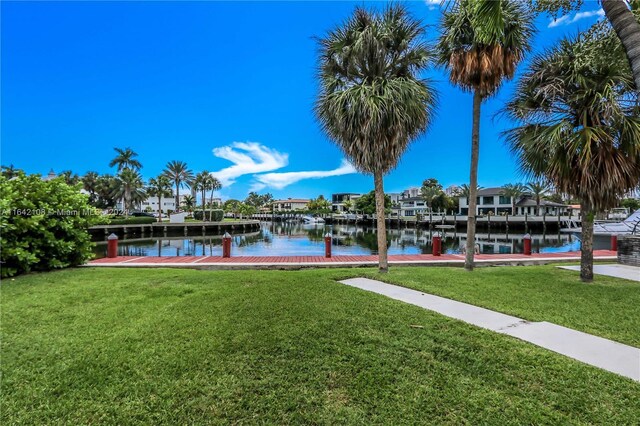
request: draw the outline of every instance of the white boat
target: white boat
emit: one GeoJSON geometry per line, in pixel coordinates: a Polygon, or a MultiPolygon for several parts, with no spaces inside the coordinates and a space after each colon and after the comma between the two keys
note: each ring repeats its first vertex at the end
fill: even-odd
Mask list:
{"type": "Polygon", "coordinates": [[[300,219],[306,224],[316,224],[316,223],[320,224],[325,223],[324,219],[323,219],[319,217],[308,216],[304,216],[300,219]]]}
{"type": "MultiPolygon", "coordinates": [[[[640,209],[639,209],[622,221],[618,222],[596,221],[594,224],[593,234],[597,236],[600,235],[606,236],[607,235],[621,235],[640,234],[640,209]]],[[[569,228],[565,228],[560,231],[578,234],[582,232],[582,227],[571,227],[569,228]]]]}

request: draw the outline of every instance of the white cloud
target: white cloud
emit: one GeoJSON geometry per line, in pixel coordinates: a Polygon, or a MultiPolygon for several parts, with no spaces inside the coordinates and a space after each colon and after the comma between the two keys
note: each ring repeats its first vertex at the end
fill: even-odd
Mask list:
{"type": "Polygon", "coordinates": [[[553,28],[562,25],[569,25],[583,19],[588,18],[595,16],[602,18],[605,14],[602,8],[597,10],[588,11],[582,12],[577,12],[571,19],[570,15],[565,15],[554,20],[549,23],[548,28],[553,28]]]}
{"type": "Polygon", "coordinates": [[[282,153],[255,142],[234,142],[230,145],[214,148],[213,153],[216,157],[228,160],[235,164],[211,174],[222,182],[223,187],[227,187],[233,184],[236,178],[244,175],[271,171],[279,169],[288,165],[288,154],[282,153]]]}
{"type": "Polygon", "coordinates": [[[443,0],[424,0],[427,7],[431,10],[437,9],[441,5],[442,1],[443,0]]]}
{"type": "Polygon", "coordinates": [[[270,187],[276,189],[281,189],[301,180],[308,179],[313,179],[357,173],[356,169],[348,161],[343,160],[340,166],[334,170],[322,171],[306,171],[294,172],[272,173],[258,174],[253,177],[257,180],[252,187],[252,191],[258,191],[266,187],[270,187]]]}

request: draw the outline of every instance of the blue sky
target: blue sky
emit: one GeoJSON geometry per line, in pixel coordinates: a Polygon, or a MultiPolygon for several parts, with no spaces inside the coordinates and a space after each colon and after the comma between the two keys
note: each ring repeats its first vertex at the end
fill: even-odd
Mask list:
{"type": "MultiPolygon", "coordinates": [[[[359,2],[11,2],[2,2],[1,103],[1,161],[37,174],[70,169],[79,174],[91,171],[114,173],[108,166],[114,147],[130,147],[139,153],[145,179],[158,175],[169,160],[185,160],[194,171],[207,170],[217,173],[225,185],[221,196],[243,199],[251,188],[279,197],[309,197],[336,192],[365,192],[373,187],[372,177],[352,172],[338,148],[322,134],[311,110],[317,91],[316,73],[317,47],[314,37],[321,36],[347,18],[359,2]]],[[[420,184],[424,178],[435,177],[445,185],[467,183],[471,124],[471,96],[450,85],[443,70],[431,70],[425,75],[435,80],[440,96],[436,119],[427,133],[411,146],[397,168],[385,178],[385,189],[390,192],[420,184]]],[[[498,136],[511,123],[495,115],[513,90],[511,82],[483,105],[479,182],[486,188],[520,180],[514,161],[498,136]]],[[[588,28],[602,15],[597,1],[587,1],[579,14],[573,13],[554,22],[546,14],[538,17],[534,51],[542,51],[563,36],[588,28]]],[[[428,26],[427,39],[435,40],[440,10],[435,0],[408,2],[409,9],[428,26]]],[[[380,8],[380,2],[366,5],[380,8]]]]}

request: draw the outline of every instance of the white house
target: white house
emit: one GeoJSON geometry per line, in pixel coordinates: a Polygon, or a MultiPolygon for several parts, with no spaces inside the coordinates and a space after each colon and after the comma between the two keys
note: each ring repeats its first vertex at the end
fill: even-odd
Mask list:
{"type": "MultiPolygon", "coordinates": [[[[478,190],[476,213],[478,215],[482,215],[491,213],[495,215],[508,214],[512,214],[512,197],[503,195],[503,188],[499,187],[493,187],[478,190]]],[[[516,201],[516,215],[536,215],[536,201],[532,198],[531,194],[525,194],[516,201]]],[[[569,206],[556,203],[546,200],[541,200],[539,215],[547,214],[548,215],[567,215],[569,206]]],[[[468,211],[468,201],[466,196],[459,196],[459,215],[467,215],[468,211]]]]}
{"type": "Polygon", "coordinates": [[[421,188],[419,187],[410,187],[402,192],[401,197],[402,198],[413,198],[420,197],[421,195],[421,188]]]}
{"type": "Polygon", "coordinates": [[[292,211],[307,210],[310,199],[299,199],[287,198],[289,199],[278,200],[272,201],[273,211],[277,212],[284,211],[292,211]]]}
{"type": "Polygon", "coordinates": [[[354,210],[355,205],[355,201],[363,195],[359,193],[337,193],[332,195],[331,199],[332,203],[332,211],[338,213],[343,212],[347,210],[344,204],[346,201],[350,201],[352,205],[351,210],[354,210]]]}
{"type": "Polygon", "coordinates": [[[421,197],[412,197],[408,198],[401,198],[398,202],[399,210],[398,210],[400,217],[404,218],[407,217],[415,217],[419,215],[423,216],[429,214],[429,209],[427,205],[425,200],[421,197]]]}

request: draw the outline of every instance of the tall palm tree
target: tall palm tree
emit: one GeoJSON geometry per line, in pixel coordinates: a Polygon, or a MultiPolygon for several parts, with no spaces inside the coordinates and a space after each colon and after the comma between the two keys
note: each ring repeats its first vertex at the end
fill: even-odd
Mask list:
{"type": "Polygon", "coordinates": [[[109,167],[117,166],[117,171],[119,172],[126,168],[134,170],[139,170],[142,166],[140,162],[135,158],[139,155],[130,148],[114,148],[117,154],[109,163],[109,167]]]}
{"type": "MultiPolygon", "coordinates": [[[[459,195],[460,195],[467,198],[467,202],[470,196],[471,192],[471,187],[467,184],[462,184],[459,189],[459,195]]],[[[475,191],[476,193],[483,188],[482,186],[478,186],[476,185],[475,191]]]]}
{"type": "Polygon", "coordinates": [[[379,263],[380,272],[388,272],[383,176],[395,167],[408,145],[427,129],[433,115],[436,95],[431,82],[418,77],[432,62],[432,53],[422,39],[424,30],[419,21],[410,16],[403,6],[393,5],[380,12],[356,8],[353,14],[342,26],[328,33],[324,38],[319,40],[320,47],[319,64],[320,91],[315,106],[315,111],[324,131],[342,150],[346,156],[359,171],[373,175],[375,190],[379,263]]]}
{"type": "Polygon", "coordinates": [[[526,186],[526,188],[531,194],[534,198],[536,202],[536,215],[539,216],[540,214],[540,206],[542,198],[548,194],[551,188],[549,184],[545,181],[539,180],[540,181],[529,182],[526,186]]]}
{"type": "Polygon", "coordinates": [[[618,198],[638,185],[640,177],[640,94],[635,89],[627,58],[618,39],[611,31],[604,33],[595,26],[592,30],[573,39],[565,40],[551,50],[535,58],[519,83],[514,98],[506,107],[506,113],[520,125],[506,132],[507,142],[519,159],[523,171],[536,178],[546,178],[561,192],[581,200],[582,221],[581,280],[588,282],[593,279],[593,221],[595,213],[617,206],[618,198]]]}
{"type": "Polygon", "coordinates": [[[176,190],[175,199],[176,212],[180,211],[180,188],[184,186],[189,186],[189,182],[193,179],[193,173],[187,166],[186,162],[173,160],[169,162],[166,167],[164,173],[175,186],[176,190]]]}
{"type": "Polygon", "coordinates": [[[171,183],[165,175],[161,174],[155,178],[151,178],[148,183],[147,192],[152,196],[158,197],[159,213],[158,218],[158,222],[162,222],[162,205],[163,197],[170,196],[172,195],[171,190],[171,183]]]}
{"type": "Polygon", "coordinates": [[[141,201],[145,194],[143,181],[141,175],[136,171],[125,167],[116,177],[116,185],[113,192],[113,196],[118,199],[123,199],[123,207],[125,211],[125,216],[129,216],[129,210],[133,208],[134,202],[141,201]]]}
{"type": "Polygon", "coordinates": [[[211,221],[212,217],[212,216],[214,193],[219,190],[222,189],[222,185],[220,181],[215,177],[212,175],[209,177],[211,178],[209,182],[209,188],[211,192],[210,195],[210,201],[209,206],[210,204],[211,209],[209,213],[209,218],[211,221]]]}
{"type": "Polygon", "coordinates": [[[513,184],[505,184],[502,188],[501,195],[505,196],[510,197],[512,205],[512,215],[516,215],[516,204],[519,200],[526,192],[526,186],[520,183],[513,184]]]}
{"type": "MultiPolygon", "coordinates": [[[[612,26],[620,40],[626,53],[633,75],[635,82],[636,89],[640,92],[640,22],[624,0],[601,0],[602,7],[608,20],[612,26]]],[[[640,10],[640,1],[628,1],[633,9],[640,10]]]]}
{"type": "Polygon", "coordinates": [[[89,200],[91,204],[95,204],[97,200],[98,180],[99,176],[97,172],[89,171],[84,175],[81,179],[83,185],[83,189],[89,193],[89,200]]]}
{"type": "Polygon", "coordinates": [[[484,99],[494,94],[505,80],[513,77],[516,66],[530,48],[529,40],[534,31],[532,13],[523,2],[516,0],[458,0],[444,13],[441,26],[442,34],[438,42],[439,62],[449,70],[450,81],[464,90],[473,92],[473,117],[471,145],[469,209],[467,224],[467,242],[465,262],[465,269],[472,270],[474,266],[474,253],[476,224],[475,219],[477,200],[477,174],[478,166],[481,105],[484,99]]]}
{"type": "Polygon", "coordinates": [[[194,177],[192,183],[192,188],[196,191],[201,191],[202,211],[202,221],[206,220],[205,214],[206,202],[206,192],[210,189],[212,177],[209,171],[201,171],[194,177]]]}

